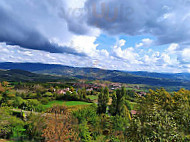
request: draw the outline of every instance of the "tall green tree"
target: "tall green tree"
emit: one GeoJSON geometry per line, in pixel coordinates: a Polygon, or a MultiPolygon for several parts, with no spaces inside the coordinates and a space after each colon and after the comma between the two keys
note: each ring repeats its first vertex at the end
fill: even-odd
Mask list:
{"type": "Polygon", "coordinates": [[[119,89],[115,91],[117,92],[115,93],[117,94],[113,93],[112,98],[112,103],[110,107],[110,113],[114,116],[118,115],[121,116],[127,117],[131,119],[130,116],[130,114],[125,102],[126,100],[126,91],[125,87],[122,87],[120,91],[119,89]]]}
{"type": "Polygon", "coordinates": [[[130,124],[130,126],[127,130],[127,136],[130,142],[131,141],[138,142],[145,141],[149,142],[154,141],[184,141],[183,136],[189,134],[188,130],[189,120],[188,114],[184,112],[188,112],[188,107],[189,107],[188,102],[185,94],[188,94],[186,90],[184,94],[182,93],[185,91],[175,93],[173,94],[168,93],[165,89],[161,88],[163,89],[157,89],[156,91],[150,90],[150,92],[145,96],[147,97],[139,97],[138,100],[138,108],[136,116],[134,116],[130,124]],[[186,133],[182,132],[187,129],[186,133]],[[183,107],[187,105],[186,104],[188,105],[187,107],[183,107]]]}
{"type": "Polygon", "coordinates": [[[106,113],[107,105],[108,107],[109,97],[109,91],[108,87],[105,87],[105,89],[101,88],[101,91],[98,97],[98,112],[99,114],[106,113]]]}
{"type": "Polygon", "coordinates": [[[117,113],[117,98],[115,90],[112,95],[112,105],[111,103],[109,111],[112,116],[115,116],[117,113]]]}

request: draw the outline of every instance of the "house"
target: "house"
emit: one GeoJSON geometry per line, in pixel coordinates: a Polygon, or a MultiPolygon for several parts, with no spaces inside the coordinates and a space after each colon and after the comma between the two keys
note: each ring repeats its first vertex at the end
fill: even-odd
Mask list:
{"type": "Polygon", "coordinates": [[[66,88],[66,89],[59,90],[58,89],[57,94],[66,94],[66,92],[68,92],[72,93],[70,90],[70,88],[66,88]]]}
{"type": "Polygon", "coordinates": [[[144,92],[139,92],[141,93],[136,93],[141,97],[146,96],[146,93],[144,92]]]}
{"type": "Polygon", "coordinates": [[[137,111],[133,110],[131,110],[131,115],[133,116],[137,114],[137,111]]]}
{"type": "Polygon", "coordinates": [[[71,90],[69,89],[71,88],[68,88],[64,89],[66,92],[71,90]]]}
{"type": "Polygon", "coordinates": [[[122,84],[120,83],[111,83],[110,86],[111,90],[120,89],[122,86],[122,84]]]}
{"type": "Polygon", "coordinates": [[[58,89],[57,94],[66,94],[66,91],[64,90],[59,90],[58,89]]]}
{"type": "Polygon", "coordinates": [[[89,92],[93,91],[93,88],[89,88],[91,89],[86,89],[87,92],[89,92]]]}

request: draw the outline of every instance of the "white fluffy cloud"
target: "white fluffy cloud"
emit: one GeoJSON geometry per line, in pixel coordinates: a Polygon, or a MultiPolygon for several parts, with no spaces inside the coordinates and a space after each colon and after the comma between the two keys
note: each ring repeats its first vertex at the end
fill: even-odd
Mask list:
{"type": "Polygon", "coordinates": [[[130,70],[156,71],[161,72],[183,72],[190,71],[190,60],[189,58],[190,50],[189,46],[190,42],[190,24],[190,4],[189,0],[154,0],[150,1],[146,0],[133,1],[127,0],[98,0],[28,0],[8,0],[1,0],[0,3],[0,44],[0,61],[4,62],[8,61],[13,62],[36,62],[60,64],[74,66],[82,66],[99,67],[107,69],[130,70]],[[105,48],[99,49],[95,42],[100,35],[105,33],[110,36],[113,35],[116,40],[122,35],[138,36],[139,35],[151,35],[147,37],[153,37],[154,41],[150,38],[146,38],[136,41],[135,47],[127,47],[127,40],[122,39],[110,47],[110,49],[105,48]],[[168,49],[156,49],[151,46],[168,45],[168,49]]]}
{"type": "Polygon", "coordinates": [[[143,47],[150,47],[153,42],[154,41],[148,38],[146,38],[141,40],[143,41],[135,45],[137,46],[135,46],[136,48],[143,47]]]}
{"type": "MultiPolygon", "coordinates": [[[[13,62],[37,62],[53,64],[59,64],[71,66],[82,67],[96,67],[105,69],[109,69],[135,71],[141,71],[164,72],[185,72],[189,71],[190,67],[187,63],[186,66],[180,67],[180,65],[176,58],[172,58],[171,55],[166,52],[161,53],[152,51],[152,54],[148,55],[140,54],[140,50],[136,50],[136,48],[130,47],[125,48],[125,40],[120,40],[116,45],[112,47],[112,51],[109,53],[106,49],[98,50],[97,51],[96,47],[98,45],[92,44],[92,48],[87,51],[94,53],[87,57],[76,56],[71,54],[67,54],[49,53],[42,51],[37,51],[29,49],[20,48],[19,46],[14,46],[6,45],[5,43],[1,43],[0,46],[1,54],[0,52],[1,59],[0,57],[0,62],[8,62],[6,61],[13,62]]],[[[190,50],[185,49],[182,53],[184,59],[188,59],[188,54],[190,54],[190,50]]],[[[85,43],[79,46],[85,46],[85,43]]],[[[85,38],[84,36],[79,39],[85,38]]],[[[82,47],[81,50],[85,50],[82,47]]],[[[77,42],[78,39],[74,41],[77,42]]]]}
{"type": "Polygon", "coordinates": [[[190,63],[190,48],[185,48],[185,49],[181,51],[181,61],[186,63],[190,63]]]}
{"type": "Polygon", "coordinates": [[[168,47],[169,48],[165,51],[171,54],[176,52],[179,48],[179,44],[173,43],[168,47]]]}
{"type": "Polygon", "coordinates": [[[125,60],[130,63],[136,63],[138,62],[137,58],[140,56],[136,53],[135,52],[135,51],[133,47],[125,48],[127,49],[122,50],[122,47],[125,45],[126,41],[122,39],[123,40],[120,40],[118,45],[115,45],[112,50],[112,55],[117,58],[125,60]]]}

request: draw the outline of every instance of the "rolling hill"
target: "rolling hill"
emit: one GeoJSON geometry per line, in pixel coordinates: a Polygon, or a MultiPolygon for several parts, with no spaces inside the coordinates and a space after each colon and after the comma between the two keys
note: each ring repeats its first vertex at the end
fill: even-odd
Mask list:
{"type": "MultiPolygon", "coordinates": [[[[42,81],[49,80],[55,80],[60,79],[60,76],[73,77],[81,79],[94,80],[105,80],[115,82],[125,83],[132,84],[144,84],[154,86],[163,86],[161,87],[170,86],[176,86],[181,87],[190,88],[190,74],[186,73],[187,74],[164,74],[160,73],[138,72],[127,72],[112,70],[104,70],[96,68],[83,68],[73,67],[58,65],[51,64],[31,63],[0,63],[0,68],[3,69],[14,69],[10,71],[15,74],[15,71],[16,71],[21,70],[25,70],[23,71],[19,71],[20,73],[21,74],[16,76],[18,77],[13,79],[18,79],[20,78],[24,80],[38,80],[38,76],[42,81]],[[24,72],[25,71],[28,71],[26,76],[22,76],[27,72],[24,72]],[[29,72],[32,72],[30,76],[29,72]],[[31,75],[34,75],[34,76],[31,77],[31,75]],[[59,77],[56,75],[60,75],[59,77]]],[[[2,76],[8,79],[12,76],[8,76],[6,72],[1,72],[0,77],[2,76]]]]}
{"type": "Polygon", "coordinates": [[[161,78],[165,78],[170,79],[179,80],[183,81],[182,80],[184,81],[187,80],[185,81],[190,81],[190,73],[161,73],[147,72],[127,72],[134,75],[137,75],[146,77],[161,78]]]}
{"type": "Polygon", "coordinates": [[[27,71],[15,69],[10,69],[12,70],[0,70],[0,81],[4,81],[17,82],[21,82],[19,81],[26,82],[52,82],[63,81],[67,80],[67,81],[71,80],[75,80],[75,79],[67,77],[59,76],[45,75],[33,73],[27,71]]]}

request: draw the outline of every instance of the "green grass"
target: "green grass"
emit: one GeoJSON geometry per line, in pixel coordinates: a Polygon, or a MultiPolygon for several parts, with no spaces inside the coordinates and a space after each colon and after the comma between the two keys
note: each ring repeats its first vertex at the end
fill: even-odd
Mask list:
{"type": "Polygon", "coordinates": [[[97,100],[98,98],[98,96],[93,95],[89,95],[91,96],[87,96],[92,100],[97,100]]]}
{"type": "Polygon", "coordinates": [[[126,89],[131,91],[132,90],[139,92],[148,92],[148,90],[142,89],[129,88],[126,88],[126,89]]]}
{"type": "Polygon", "coordinates": [[[65,103],[67,104],[65,105],[70,106],[83,105],[90,105],[91,103],[84,102],[78,101],[69,101],[65,103]]]}
{"type": "Polygon", "coordinates": [[[47,104],[48,105],[43,105],[47,108],[49,108],[53,106],[54,105],[60,105],[73,106],[87,105],[88,105],[92,104],[90,103],[79,101],[61,101],[55,100],[57,101],[52,101],[47,104]]]}

